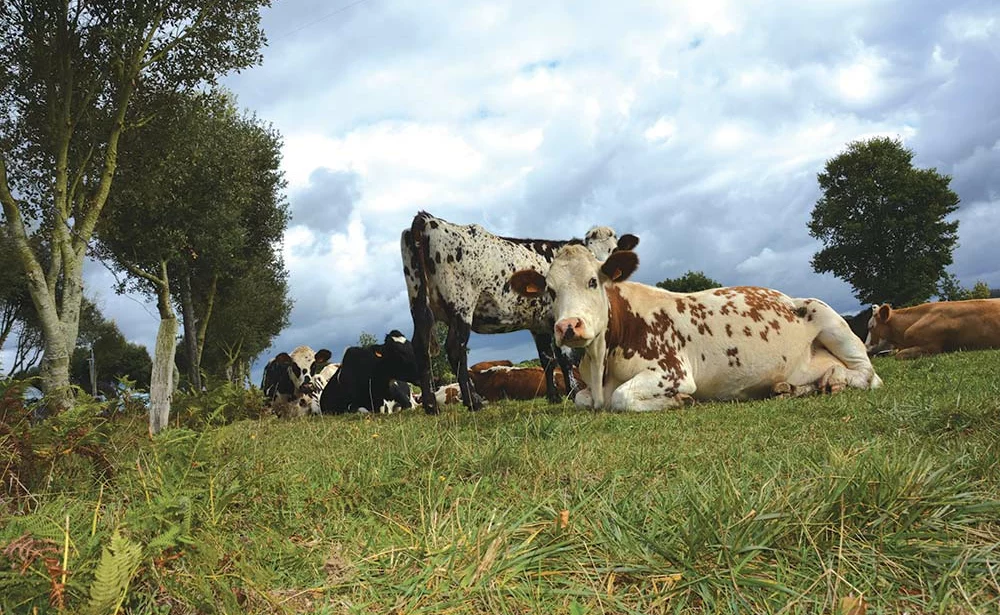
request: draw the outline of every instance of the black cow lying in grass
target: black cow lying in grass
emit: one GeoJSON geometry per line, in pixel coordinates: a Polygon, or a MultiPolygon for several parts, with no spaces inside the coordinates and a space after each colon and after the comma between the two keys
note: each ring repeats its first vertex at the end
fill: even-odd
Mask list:
{"type": "Polygon", "coordinates": [[[417,367],[412,343],[397,329],[386,335],[383,344],[366,347],[350,347],[346,349],[339,370],[325,387],[320,398],[320,407],[323,414],[365,411],[378,412],[387,401],[392,403],[399,394],[389,381],[396,380],[414,383],[418,380],[417,367]]]}

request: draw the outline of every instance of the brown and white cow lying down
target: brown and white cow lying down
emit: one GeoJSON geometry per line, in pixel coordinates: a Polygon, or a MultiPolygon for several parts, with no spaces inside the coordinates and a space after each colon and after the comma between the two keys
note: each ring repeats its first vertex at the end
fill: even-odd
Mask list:
{"type": "MultiPolygon", "coordinates": [[[[486,401],[496,401],[504,399],[519,400],[529,400],[546,396],[545,370],[537,366],[516,367],[509,361],[490,361],[476,364],[469,369],[469,374],[477,393],[486,401]]],[[[456,383],[439,387],[435,393],[438,404],[447,405],[461,402],[460,388],[456,383]]],[[[558,392],[562,395],[567,394],[563,380],[557,379],[558,392]]],[[[573,371],[575,380],[580,383],[581,376],[579,370],[574,367],[573,371]]]]}
{"type": "Polygon", "coordinates": [[[547,292],[553,301],[556,344],[587,349],[580,370],[588,388],[576,396],[577,404],[616,410],[656,410],[679,406],[689,400],[728,400],[766,397],[776,393],[804,394],[820,390],[836,391],[846,386],[867,389],[881,386],[860,339],[851,332],[845,320],[823,302],[815,299],[792,299],[774,290],[756,287],[728,287],[692,293],[675,293],[625,280],[638,268],[638,257],[631,251],[615,252],[602,265],[586,250],[571,246],[559,250],[546,276],[527,270],[513,274],[510,286],[525,296],[536,297],[547,292]]]}
{"type": "Polygon", "coordinates": [[[894,309],[888,304],[873,306],[872,315],[869,321],[866,343],[869,352],[874,354],[888,347],[895,347],[898,351],[895,356],[899,359],[903,359],[949,351],[1000,348],[1000,299],[973,300],[927,303],[907,308],[894,309]]]}

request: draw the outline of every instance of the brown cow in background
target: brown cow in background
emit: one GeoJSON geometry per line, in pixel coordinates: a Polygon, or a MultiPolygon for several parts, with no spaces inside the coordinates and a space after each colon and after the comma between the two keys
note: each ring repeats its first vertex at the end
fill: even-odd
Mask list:
{"type": "MultiPolygon", "coordinates": [[[[495,401],[502,399],[527,400],[545,396],[546,391],[544,369],[539,367],[494,366],[484,370],[474,371],[470,370],[470,376],[478,393],[486,400],[495,401]]],[[[561,395],[566,395],[564,379],[556,378],[556,385],[561,395]]],[[[576,382],[583,383],[579,378],[579,370],[574,365],[573,370],[576,382]]]]}
{"type": "Polygon", "coordinates": [[[888,303],[875,307],[869,325],[866,347],[870,354],[878,352],[887,347],[897,348],[896,358],[904,359],[950,351],[1000,348],[1000,299],[973,300],[927,303],[907,308],[893,309],[888,303]]]}
{"type": "MultiPolygon", "coordinates": [[[[497,401],[502,399],[527,400],[544,397],[546,392],[544,369],[536,366],[518,367],[506,360],[480,362],[472,366],[469,370],[470,377],[478,393],[487,401],[497,401]]],[[[438,403],[442,405],[462,402],[457,383],[439,387],[435,393],[438,403]]],[[[556,378],[559,394],[566,395],[564,380],[556,378]]],[[[583,386],[577,367],[573,367],[574,376],[579,384],[583,386]]]]}

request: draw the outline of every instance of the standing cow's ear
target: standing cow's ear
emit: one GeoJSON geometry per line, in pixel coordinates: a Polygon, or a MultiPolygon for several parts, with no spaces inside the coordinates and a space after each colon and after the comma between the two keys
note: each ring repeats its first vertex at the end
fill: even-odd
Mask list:
{"type": "Polygon", "coordinates": [[[534,298],[539,296],[546,290],[546,282],[544,277],[538,272],[532,269],[526,269],[515,272],[511,277],[509,281],[511,288],[518,294],[527,298],[534,298]]]}
{"type": "Polygon", "coordinates": [[[630,234],[625,234],[619,238],[618,243],[614,251],[618,251],[633,250],[639,243],[639,239],[636,235],[630,234]]]}
{"type": "Polygon", "coordinates": [[[887,303],[878,307],[876,313],[876,319],[879,321],[884,323],[889,321],[892,315],[892,310],[890,305],[887,303]]]}
{"type": "Polygon", "coordinates": [[[637,254],[629,250],[615,251],[608,258],[601,266],[601,275],[609,281],[618,282],[627,280],[634,272],[637,268],[639,263],[637,254]]]}
{"type": "Polygon", "coordinates": [[[332,356],[332,352],[327,349],[321,349],[316,353],[315,358],[316,362],[324,363],[330,360],[332,356]]]}

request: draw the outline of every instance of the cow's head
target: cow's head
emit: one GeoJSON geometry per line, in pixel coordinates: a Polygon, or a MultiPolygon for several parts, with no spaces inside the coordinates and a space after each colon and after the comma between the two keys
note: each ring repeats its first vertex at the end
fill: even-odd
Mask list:
{"type": "Polygon", "coordinates": [[[312,375],[310,369],[316,357],[316,353],[308,346],[299,346],[289,353],[287,362],[288,374],[292,384],[294,392],[297,394],[310,392],[312,384],[312,375]]]}
{"type": "Polygon", "coordinates": [[[589,345],[593,339],[604,332],[608,325],[609,305],[607,286],[627,279],[638,267],[638,256],[630,250],[614,251],[602,264],[586,247],[570,245],[558,251],[545,277],[533,270],[522,270],[513,274],[509,283],[516,293],[528,298],[536,298],[547,294],[552,301],[555,324],[554,330],[556,343],[563,346],[582,347],[589,345]]]}
{"type": "Polygon", "coordinates": [[[378,369],[380,373],[390,378],[417,384],[419,380],[415,354],[412,344],[399,330],[393,330],[385,336],[384,343],[373,348],[378,362],[378,369]]]}
{"type": "Polygon", "coordinates": [[[891,347],[889,322],[892,317],[893,312],[890,305],[887,303],[880,306],[872,305],[872,314],[868,323],[868,333],[865,342],[866,349],[869,355],[874,355],[889,349],[891,347]]]}
{"type": "Polygon", "coordinates": [[[600,262],[606,260],[611,253],[621,250],[632,250],[639,242],[638,236],[630,234],[625,234],[620,239],[612,228],[604,226],[596,226],[588,230],[584,239],[584,244],[600,262]]]}

